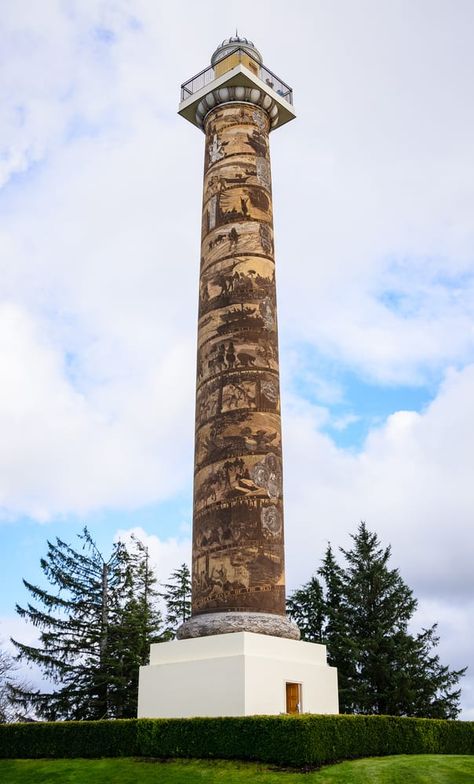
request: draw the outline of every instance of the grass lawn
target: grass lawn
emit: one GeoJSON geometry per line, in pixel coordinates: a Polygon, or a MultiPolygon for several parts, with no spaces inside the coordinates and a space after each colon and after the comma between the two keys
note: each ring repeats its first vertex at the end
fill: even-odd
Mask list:
{"type": "Polygon", "coordinates": [[[280,771],[262,764],[220,761],[174,760],[168,762],[127,759],[76,760],[0,760],[0,784],[122,784],[188,784],[240,784],[251,781],[257,784],[372,784],[472,784],[474,780],[474,756],[414,755],[364,759],[342,763],[308,773],[280,771]]]}

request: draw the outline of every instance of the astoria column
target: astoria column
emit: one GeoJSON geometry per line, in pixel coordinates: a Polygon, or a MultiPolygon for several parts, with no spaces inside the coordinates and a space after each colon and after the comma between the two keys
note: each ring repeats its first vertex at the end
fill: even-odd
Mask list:
{"type": "Polygon", "coordinates": [[[183,85],[180,114],[205,132],[205,146],[198,334],[194,491],[192,589],[192,617],[178,630],[179,639],[243,631],[299,639],[299,629],[285,617],[285,591],[281,427],[275,268],[269,133],[294,117],[291,89],[263,65],[262,57],[251,41],[237,36],[224,41],[212,55],[211,66],[183,85]]]}

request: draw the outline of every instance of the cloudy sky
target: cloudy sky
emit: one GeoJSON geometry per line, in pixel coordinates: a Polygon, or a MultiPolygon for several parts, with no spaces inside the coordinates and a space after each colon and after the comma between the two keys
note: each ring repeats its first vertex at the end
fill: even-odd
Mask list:
{"type": "Polygon", "coordinates": [[[236,29],[256,42],[267,65],[293,87],[297,120],[272,134],[272,147],[284,433],[288,587],[297,587],[315,571],[327,542],[345,546],[361,518],[394,548],[392,561],[420,600],[415,629],[439,621],[441,661],[454,667],[471,666],[463,691],[463,717],[474,719],[473,591],[474,429],[474,107],[472,96],[474,5],[468,0],[319,0],[171,3],[160,0],[5,0],[0,5],[0,517],[2,553],[0,580],[0,636],[32,634],[19,627],[13,605],[26,601],[20,579],[38,580],[47,539],[58,535],[71,542],[86,523],[106,551],[118,533],[138,529],[155,554],[161,579],[190,554],[195,357],[203,135],[176,114],[180,83],[207,66],[215,46],[236,29]]]}

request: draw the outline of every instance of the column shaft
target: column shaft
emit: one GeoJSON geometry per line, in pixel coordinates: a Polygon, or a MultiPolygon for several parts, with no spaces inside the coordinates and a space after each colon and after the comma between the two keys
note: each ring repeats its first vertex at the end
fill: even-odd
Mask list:
{"type": "Polygon", "coordinates": [[[193,536],[193,616],[210,613],[241,612],[285,614],[281,432],[277,325],[268,114],[261,108],[245,102],[219,105],[205,119],[206,141],[199,310],[193,536]]]}

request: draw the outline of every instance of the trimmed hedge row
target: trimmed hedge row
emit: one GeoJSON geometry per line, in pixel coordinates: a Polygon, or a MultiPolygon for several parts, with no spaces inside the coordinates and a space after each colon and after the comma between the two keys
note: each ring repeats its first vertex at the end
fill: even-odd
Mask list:
{"type": "Polygon", "coordinates": [[[138,719],[127,720],[50,722],[16,723],[0,725],[0,758],[78,758],[87,757],[92,758],[126,756],[141,756],[137,741],[138,719]]]}
{"type": "Polygon", "coordinates": [[[352,758],[400,754],[474,754],[474,722],[449,721],[392,717],[388,716],[303,715],[291,716],[172,719],[133,719],[127,720],[13,724],[0,725],[0,758],[13,758],[148,757],[161,758],[184,757],[253,760],[299,767],[314,766],[352,758]]]}

